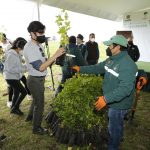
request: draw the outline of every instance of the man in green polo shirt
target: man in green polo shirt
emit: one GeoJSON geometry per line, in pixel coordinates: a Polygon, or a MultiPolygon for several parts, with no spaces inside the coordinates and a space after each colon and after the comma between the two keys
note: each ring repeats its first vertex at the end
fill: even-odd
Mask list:
{"type": "Polygon", "coordinates": [[[103,43],[109,47],[106,49],[106,53],[109,57],[109,58],[102,62],[96,65],[86,66],[78,67],[80,66],[74,66],[73,69],[81,73],[92,74],[103,74],[104,72],[104,77],[102,89],[103,89],[103,97],[102,95],[100,96],[95,104],[96,110],[100,110],[107,105],[108,107],[108,111],[109,123],[108,127],[109,131],[109,138],[108,149],[111,150],[118,150],[119,148],[120,143],[123,136],[123,127],[124,117],[125,115],[132,106],[134,97],[135,86],[135,82],[137,73],[137,67],[126,51],[127,43],[128,43],[125,37],[121,35],[117,35],[112,37],[109,41],[106,41],[103,43]]]}

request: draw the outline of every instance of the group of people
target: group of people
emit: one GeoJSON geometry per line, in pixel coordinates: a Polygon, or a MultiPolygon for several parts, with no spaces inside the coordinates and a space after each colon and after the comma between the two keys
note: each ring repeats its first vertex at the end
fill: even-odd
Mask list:
{"type": "MultiPolygon", "coordinates": [[[[128,52],[131,45],[133,51],[137,48],[122,35],[117,35],[113,36],[110,40],[104,42],[104,44],[109,47],[105,50],[108,57],[105,61],[98,63],[99,57],[99,50],[98,45],[95,41],[95,36],[93,33],[89,35],[89,41],[84,44],[83,37],[80,33],[77,37],[73,36],[69,36],[69,43],[64,47],[59,48],[52,57],[48,58],[45,57],[43,43],[46,41],[45,32],[46,27],[42,23],[38,21],[34,21],[29,24],[27,29],[29,33],[31,38],[29,42],[22,38],[18,38],[13,42],[11,47],[6,55],[4,66],[4,76],[8,84],[13,90],[13,96],[12,101],[11,112],[18,115],[22,115],[23,113],[20,109],[20,104],[24,98],[27,94],[27,92],[20,82],[22,71],[22,63],[20,58],[20,54],[23,49],[23,55],[25,59],[26,64],[24,69],[28,72],[27,82],[27,86],[33,98],[26,121],[32,121],[32,130],[34,134],[44,134],[49,131],[41,126],[42,121],[42,117],[44,109],[44,87],[45,77],[47,74],[47,68],[54,63],[57,58],[65,54],[65,56],[62,68],[62,78],[61,83],[65,83],[66,79],[70,78],[77,72],[89,74],[104,74],[104,79],[102,88],[103,90],[103,95],[100,95],[95,104],[96,109],[99,111],[107,105],[108,107],[108,113],[109,123],[108,127],[109,131],[109,142],[108,144],[109,150],[118,150],[121,141],[123,136],[123,127],[124,117],[128,111],[132,106],[134,96],[136,77],[138,70],[136,65],[134,61],[137,61],[140,55],[135,58],[129,56],[128,52]]],[[[56,92],[56,97],[60,91],[61,92],[62,88],[62,84],[60,84],[56,92]]]]}

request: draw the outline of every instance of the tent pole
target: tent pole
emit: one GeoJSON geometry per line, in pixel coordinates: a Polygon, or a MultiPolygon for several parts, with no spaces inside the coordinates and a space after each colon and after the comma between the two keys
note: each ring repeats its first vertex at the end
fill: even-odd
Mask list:
{"type": "Polygon", "coordinates": [[[38,21],[40,21],[40,2],[38,0],[37,5],[38,18],[38,21]]]}

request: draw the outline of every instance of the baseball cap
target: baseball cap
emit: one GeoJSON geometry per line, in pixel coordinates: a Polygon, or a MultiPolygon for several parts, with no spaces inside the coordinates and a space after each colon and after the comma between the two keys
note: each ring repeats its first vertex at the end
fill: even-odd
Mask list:
{"type": "Polygon", "coordinates": [[[102,44],[109,46],[114,43],[115,44],[121,45],[122,46],[127,47],[128,42],[126,38],[122,35],[116,35],[114,36],[109,40],[107,41],[102,42],[104,43],[102,44]]]}
{"type": "Polygon", "coordinates": [[[84,37],[80,34],[78,34],[77,37],[78,38],[82,40],[83,42],[84,37]]]}

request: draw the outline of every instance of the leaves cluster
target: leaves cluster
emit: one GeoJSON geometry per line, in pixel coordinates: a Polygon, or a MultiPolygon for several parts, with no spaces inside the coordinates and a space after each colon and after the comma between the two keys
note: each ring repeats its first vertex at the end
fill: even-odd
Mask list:
{"type": "Polygon", "coordinates": [[[57,23],[58,27],[59,28],[58,33],[60,36],[60,45],[64,45],[68,44],[68,37],[67,33],[70,28],[71,28],[70,25],[70,21],[68,19],[68,14],[66,10],[62,10],[59,15],[56,16],[56,21],[55,22],[57,23]]]}
{"type": "Polygon", "coordinates": [[[78,77],[74,76],[74,77],[66,81],[64,85],[64,88],[60,94],[54,100],[53,106],[55,111],[62,121],[62,126],[67,126],[67,127],[75,130],[79,130],[83,129],[84,130],[88,130],[97,125],[103,125],[104,117],[104,111],[99,111],[98,115],[93,112],[95,107],[94,106],[95,100],[96,102],[96,97],[101,96],[102,94],[102,79],[100,76],[90,75],[78,75],[78,77]]]}

